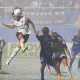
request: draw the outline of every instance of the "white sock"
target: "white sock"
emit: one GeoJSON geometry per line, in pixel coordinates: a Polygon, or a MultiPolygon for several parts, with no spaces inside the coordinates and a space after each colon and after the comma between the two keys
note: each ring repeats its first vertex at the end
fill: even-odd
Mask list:
{"type": "Polygon", "coordinates": [[[9,61],[10,61],[15,57],[18,52],[20,48],[16,47],[15,49],[8,60],[9,61]]]}
{"type": "Polygon", "coordinates": [[[25,48],[24,39],[21,39],[20,41],[21,49],[24,50],[25,48]]]}
{"type": "Polygon", "coordinates": [[[72,71],[70,71],[68,66],[65,66],[65,69],[68,74],[69,78],[71,78],[72,77],[71,72],[72,71]]]}

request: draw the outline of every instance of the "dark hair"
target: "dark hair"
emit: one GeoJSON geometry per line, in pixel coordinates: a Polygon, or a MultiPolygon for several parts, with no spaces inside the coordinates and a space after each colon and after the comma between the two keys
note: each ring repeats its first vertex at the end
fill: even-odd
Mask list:
{"type": "Polygon", "coordinates": [[[14,15],[14,11],[13,10],[12,15],[14,15]]]}
{"type": "Polygon", "coordinates": [[[44,27],[42,30],[43,34],[49,34],[49,28],[48,27],[44,27]]]}

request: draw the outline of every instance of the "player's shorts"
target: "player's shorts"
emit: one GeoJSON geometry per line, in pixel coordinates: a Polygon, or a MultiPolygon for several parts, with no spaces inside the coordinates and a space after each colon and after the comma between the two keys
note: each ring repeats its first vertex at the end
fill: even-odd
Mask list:
{"type": "Polygon", "coordinates": [[[67,57],[65,51],[56,51],[55,54],[55,61],[60,61],[65,58],[67,59],[67,57]]]}
{"type": "Polygon", "coordinates": [[[71,49],[71,54],[75,56],[79,53],[80,53],[80,49],[75,50],[77,49],[71,49]]]}
{"type": "Polygon", "coordinates": [[[41,63],[46,63],[46,59],[45,56],[40,56],[40,59],[41,63]]]}
{"type": "Polygon", "coordinates": [[[29,36],[29,34],[23,35],[23,34],[19,32],[18,31],[16,35],[18,39],[18,35],[21,34],[22,34],[24,38],[24,42],[25,44],[28,40],[29,36]]]}
{"type": "Polygon", "coordinates": [[[54,59],[50,58],[46,58],[45,56],[40,56],[41,65],[42,63],[46,63],[50,65],[50,66],[54,66],[54,59]]]}

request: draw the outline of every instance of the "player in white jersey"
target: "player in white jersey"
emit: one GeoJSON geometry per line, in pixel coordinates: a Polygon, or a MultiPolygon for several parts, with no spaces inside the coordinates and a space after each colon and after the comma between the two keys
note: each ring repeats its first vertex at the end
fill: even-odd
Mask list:
{"type": "Polygon", "coordinates": [[[19,42],[17,46],[13,52],[10,57],[7,61],[6,64],[10,65],[9,64],[12,59],[13,59],[20,49],[21,48],[22,49],[22,53],[26,51],[25,50],[29,47],[25,47],[25,43],[26,43],[29,37],[29,34],[31,34],[31,32],[29,28],[29,24],[31,24],[34,32],[36,32],[35,28],[33,23],[30,19],[23,16],[22,17],[22,13],[20,9],[18,8],[14,10],[12,14],[13,21],[13,25],[10,25],[3,22],[2,23],[3,27],[4,26],[12,29],[16,27],[18,28],[17,35],[17,39],[18,37],[19,42]]]}
{"type": "Polygon", "coordinates": [[[0,71],[1,73],[2,63],[2,58],[3,48],[5,44],[5,42],[0,36],[0,71]]]}

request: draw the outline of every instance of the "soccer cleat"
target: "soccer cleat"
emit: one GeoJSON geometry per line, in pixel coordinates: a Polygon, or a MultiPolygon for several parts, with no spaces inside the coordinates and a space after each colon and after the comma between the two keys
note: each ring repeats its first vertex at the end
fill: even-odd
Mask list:
{"type": "Polygon", "coordinates": [[[22,54],[23,53],[29,48],[27,47],[26,46],[24,50],[22,50],[22,54]]]}
{"type": "Polygon", "coordinates": [[[74,80],[72,76],[70,79],[70,80],[74,80]]]}
{"type": "Polygon", "coordinates": [[[10,61],[8,59],[6,63],[8,66],[10,63],[10,61]]]}
{"type": "Polygon", "coordinates": [[[61,75],[59,74],[58,73],[57,80],[61,80],[61,75]]]}

